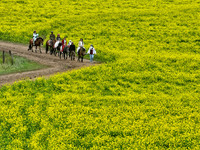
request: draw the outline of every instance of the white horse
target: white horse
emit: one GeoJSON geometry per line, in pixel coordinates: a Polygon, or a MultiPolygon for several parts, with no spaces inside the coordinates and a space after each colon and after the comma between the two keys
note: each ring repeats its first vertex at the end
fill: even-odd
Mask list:
{"type": "Polygon", "coordinates": [[[62,42],[60,41],[56,41],[54,45],[54,53],[55,57],[58,52],[58,56],[61,52],[62,48],[62,42]]]}

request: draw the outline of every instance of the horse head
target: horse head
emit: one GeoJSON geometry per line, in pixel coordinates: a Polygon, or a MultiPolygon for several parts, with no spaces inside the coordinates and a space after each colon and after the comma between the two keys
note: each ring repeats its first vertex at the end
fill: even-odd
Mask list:
{"type": "Polygon", "coordinates": [[[81,51],[82,56],[86,55],[86,51],[82,46],[81,51]]]}
{"type": "Polygon", "coordinates": [[[43,40],[44,42],[43,38],[39,37],[38,39],[37,37],[37,40],[40,46],[41,43],[43,46],[43,40]]]}

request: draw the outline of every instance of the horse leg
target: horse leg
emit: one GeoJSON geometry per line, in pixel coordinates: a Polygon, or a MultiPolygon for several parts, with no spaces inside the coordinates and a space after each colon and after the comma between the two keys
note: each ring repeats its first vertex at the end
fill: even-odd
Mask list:
{"type": "Polygon", "coordinates": [[[53,47],[50,47],[50,55],[52,55],[53,51],[53,47]]]}
{"type": "Polygon", "coordinates": [[[51,56],[54,52],[54,48],[52,46],[51,52],[51,56]]]}
{"type": "Polygon", "coordinates": [[[67,52],[64,52],[64,59],[67,59],[67,52]]]}
{"type": "Polygon", "coordinates": [[[35,48],[35,53],[37,53],[37,45],[35,48]]]}
{"type": "Polygon", "coordinates": [[[56,49],[54,49],[54,54],[56,57],[56,49]]]}
{"type": "Polygon", "coordinates": [[[28,52],[30,49],[31,51],[31,44],[29,44],[28,52]]]}
{"type": "Polygon", "coordinates": [[[40,53],[42,53],[41,48],[42,47],[39,47],[40,53]]]}
{"type": "Polygon", "coordinates": [[[30,49],[31,51],[32,46],[31,48],[32,43],[30,39],[29,44],[28,52],[30,49]]]}
{"type": "Polygon", "coordinates": [[[83,62],[83,55],[81,58],[81,62],[83,62]]]}
{"type": "Polygon", "coordinates": [[[46,42],[46,55],[48,52],[48,44],[46,42]]]}

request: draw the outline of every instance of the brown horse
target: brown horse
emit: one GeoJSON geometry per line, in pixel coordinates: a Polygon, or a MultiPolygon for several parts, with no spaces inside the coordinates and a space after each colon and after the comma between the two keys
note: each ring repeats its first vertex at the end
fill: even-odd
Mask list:
{"type": "Polygon", "coordinates": [[[75,60],[75,51],[71,51],[69,55],[71,58],[71,60],[75,60]]]}
{"type": "Polygon", "coordinates": [[[80,58],[81,58],[81,62],[83,62],[83,58],[85,54],[86,56],[86,50],[82,47],[80,47],[78,55],[78,60],[76,60],[80,62],[80,58]]]}
{"type": "Polygon", "coordinates": [[[50,48],[50,54],[51,56],[54,50],[54,45],[56,41],[57,40],[48,40],[46,43],[46,53],[48,53],[48,48],[50,48]]]}
{"type": "Polygon", "coordinates": [[[31,50],[32,50],[33,53],[33,46],[34,46],[36,47],[35,52],[37,53],[37,46],[39,46],[40,53],[42,53],[41,50],[41,45],[43,45],[43,39],[40,37],[36,39],[35,44],[35,45],[33,45],[33,39],[30,40],[29,45],[28,51],[31,50]]]}

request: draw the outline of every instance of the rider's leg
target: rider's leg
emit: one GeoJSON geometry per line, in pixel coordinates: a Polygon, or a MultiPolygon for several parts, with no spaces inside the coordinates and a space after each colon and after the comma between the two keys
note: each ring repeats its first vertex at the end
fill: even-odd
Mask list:
{"type": "Polygon", "coordinates": [[[90,62],[94,61],[93,60],[94,55],[90,54],[90,62]]]}
{"type": "Polygon", "coordinates": [[[80,47],[78,47],[77,52],[78,55],[79,53],[80,47]]]}
{"type": "Polygon", "coordinates": [[[33,45],[35,45],[35,40],[37,39],[33,38],[33,45]]]}

